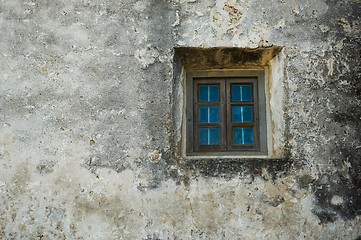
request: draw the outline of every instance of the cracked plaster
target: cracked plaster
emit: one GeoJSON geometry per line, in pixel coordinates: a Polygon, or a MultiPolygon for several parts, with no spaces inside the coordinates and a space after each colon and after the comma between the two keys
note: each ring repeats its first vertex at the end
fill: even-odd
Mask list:
{"type": "Polygon", "coordinates": [[[243,0],[199,1],[193,0],[113,1],[57,1],[5,0],[0,2],[0,125],[0,239],[355,239],[360,237],[361,175],[360,170],[361,148],[360,129],[361,125],[360,50],[360,1],[351,0],[323,1],[307,1],[281,0],[263,1],[243,0]],[[179,89],[174,89],[173,80],[177,63],[173,62],[174,47],[236,47],[249,48],[274,46],[284,46],[285,63],[282,67],[287,78],[283,91],[284,120],[286,124],[288,156],[281,161],[233,159],[227,162],[218,159],[191,161],[177,157],[174,144],[174,106],[181,103],[171,101],[179,89]]]}

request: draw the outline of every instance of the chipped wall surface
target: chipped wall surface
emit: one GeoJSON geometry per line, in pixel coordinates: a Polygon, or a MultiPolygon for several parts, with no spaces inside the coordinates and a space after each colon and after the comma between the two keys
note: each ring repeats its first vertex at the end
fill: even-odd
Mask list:
{"type": "Polygon", "coordinates": [[[0,124],[0,239],[358,239],[361,235],[361,103],[360,22],[361,2],[356,0],[273,0],[269,1],[241,0],[197,0],[91,1],[1,0],[0,5],[0,124]],[[214,47],[265,48],[272,46],[282,46],[282,54],[271,60],[269,76],[269,104],[276,110],[271,113],[272,139],[281,139],[275,148],[284,153],[280,158],[256,159],[194,159],[181,157],[178,153],[183,103],[179,97],[184,86],[175,84],[175,80],[184,74],[184,69],[174,56],[174,49],[184,47],[210,48],[214,47]]]}

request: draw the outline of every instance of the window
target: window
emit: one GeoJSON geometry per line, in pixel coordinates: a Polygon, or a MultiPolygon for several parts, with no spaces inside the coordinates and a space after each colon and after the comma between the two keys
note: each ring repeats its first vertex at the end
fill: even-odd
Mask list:
{"type": "Polygon", "coordinates": [[[285,53],[282,46],[271,46],[252,49],[235,47],[213,47],[209,48],[193,47],[176,47],[174,52],[172,94],[173,109],[172,107],[172,146],[175,156],[192,159],[211,158],[255,158],[259,159],[280,158],[285,157],[289,127],[286,123],[288,119],[284,111],[284,104],[287,99],[285,93],[287,78],[284,74],[286,59],[285,53]],[[210,85],[209,92],[215,91],[211,86],[218,85],[219,100],[213,100],[210,95],[209,101],[199,101],[196,82],[203,86],[210,85]],[[248,88],[243,85],[252,85],[252,101],[231,100],[232,85],[239,89],[239,94],[248,88]],[[198,121],[201,113],[201,121],[198,121]]]}
{"type": "Polygon", "coordinates": [[[267,141],[265,99],[265,89],[264,72],[260,70],[246,70],[242,71],[200,71],[187,73],[187,104],[186,108],[187,118],[187,155],[211,155],[219,153],[228,155],[233,154],[244,154],[248,155],[267,154],[267,141]]]}

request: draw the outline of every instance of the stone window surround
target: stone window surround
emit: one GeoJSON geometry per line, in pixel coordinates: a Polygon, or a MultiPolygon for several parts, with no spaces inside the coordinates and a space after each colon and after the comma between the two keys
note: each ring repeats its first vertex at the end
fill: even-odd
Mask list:
{"type": "Polygon", "coordinates": [[[173,85],[173,139],[174,153],[176,157],[195,159],[208,158],[214,158],[218,159],[223,158],[257,158],[261,159],[266,158],[283,158],[285,154],[286,131],[283,106],[285,95],[286,77],[284,73],[285,60],[283,47],[273,47],[249,49],[250,48],[224,47],[205,48],[189,47],[180,47],[175,49],[173,68],[174,72],[173,85]],[[265,86],[267,137],[267,152],[263,154],[249,154],[249,152],[239,152],[223,154],[213,154],[198,156],[188,156],[186,150],[187,141],[186,132],[186,111],[187,81],[187,74],[194,71],[223,72],[231,72],[235,73],[264,71],[265,86]]]}

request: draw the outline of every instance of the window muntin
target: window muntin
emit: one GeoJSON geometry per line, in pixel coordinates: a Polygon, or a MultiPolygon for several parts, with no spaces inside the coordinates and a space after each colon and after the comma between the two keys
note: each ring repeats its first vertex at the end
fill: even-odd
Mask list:
{"type": "Polygon", "coordinates": [[[254,142],[254,136],[253,131],[254,133],[254,128],[252,127],[233,127],[232,130],[232,134],[233,144],[236,145],[241,145],[248,144],[252,145],[254,142]]]}
{"type": "Polygon", "coordinates": [[[231,107],[232,115],[232,122],[246,123],[247,122],[253,122],[253,111],[254,113],[253,106],[251,105],[249,106],[245,105],[241,106],[243,105],[237,106],[239,105],[235,105],[231,107]]]}
{"type": "Polygon", "coordinates": [[[199,102],[218,102],[219,100],[219,85],[200,85],[199,88],[199,94],[198,96],[199,102]]]}
{"type": "Polygon", "coordinates": [[[219,106],[200,106],[199,109],[199,123],[218,123],[219,121],[219,106]]]}
{"type": "Polygon", "coordinates": [[[245,84],[232,84],[231,90],[232,98],[231,96],[232,101],[252,101],[253,99],[252,88],[252,84],[247,84],[247,83],[245,84]]]}
{"type": "Polygon", "coordinates": [[[199,145],[219,145],[220,143],[220,133],[219,128],[199,128],[199,145]]]}

